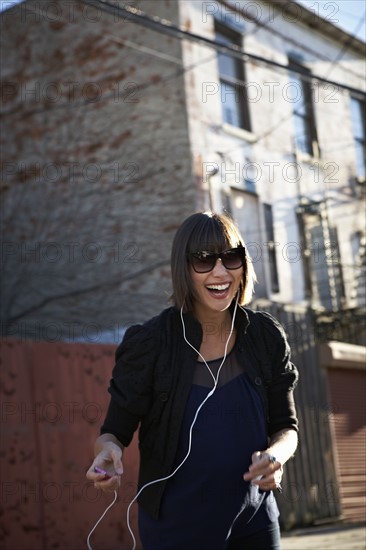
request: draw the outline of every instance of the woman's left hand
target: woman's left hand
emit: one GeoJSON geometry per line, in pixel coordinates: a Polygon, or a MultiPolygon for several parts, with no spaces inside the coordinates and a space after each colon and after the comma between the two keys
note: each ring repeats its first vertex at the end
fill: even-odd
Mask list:
{"type": "Polygon", "coordinates": [[[245,481],[251,481],[253,485],[257,485],[262,491],[269,491],[275,489],[281,489],[281,482],[283,473],[282,464],[272,455],[266,452],[260,452],[258,451],[252,454],[252,463],[249,467],[249,471],[243,475],[245,481]]]}

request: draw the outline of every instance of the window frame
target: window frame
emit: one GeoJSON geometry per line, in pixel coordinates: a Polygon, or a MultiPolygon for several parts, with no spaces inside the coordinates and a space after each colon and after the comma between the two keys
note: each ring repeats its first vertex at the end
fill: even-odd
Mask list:
{"type": "Polygon", "coordinates": [[[355,146],[356,168],[356,177],[364,181],[366,177],[366,152],[365,154],[366,146],[366,102],[358,99],[351,95],[350,98],[351,103],[357,103],[359,109],[360,119],[356,124],[353,115],[354,111],[351,105],[350,112],[352,128],[352,133],[355,146]],[[359,162],[358,151],[363,152],[363,166],[361,172],[359,170],[360,165],[359,162]],[[361,125],[363,136],[359,136],[355,130],[356,126],[358,123],[361,125]]]}
{"type": "MultiPolygon", "coordinates": [[[[219,60],[219,55],[228,55],[220,52],[218,54],[218,68],[220,87],[220,96],[222,84],[233,87],[235,91],[235,99],[238,106],[238,111],[239,125],[228,122],[225,118],[224,109],[222,104],[222,114],[223,122],[237,128],[250,132],[252,132],[249,108],[248,95],[246,84],[246,74],[244,61],[233,57],[232,59],[235,66],[235,78],[231,78],[230,76],[224,74],[220,71],[219,60]]],[[[241,49],[242,47],[242,34],[233,29],[229,26],[215,19],[214,27],[215,31],[215,41],[218,43],[223,41],[220,39],[220,35],[225,38],[230,40],[230,43],[237,46],[241,49]]]]}
{"type": "Polygon", "coordinates": [[[345,300],[345,289],[341,254],[339,245],[338,228],[334,225],[330,225],[323,201],[311,201],[299,206],[297,211],[302,245],[304,249],[303,263],[305,283],[305,298],[309,299],[313,307],[330,311],[334,311],[342,308],[345,300]]]}
{"type": "Polygon", "coordinates": [[[274,236],[273,205],[268,203],[263,203],[263,211],[266,237],[268,249],[269,275],[270,273],[271,293],[279,293],[280,289],[279,284],[278,270],[274,236]]]}
{"type": "Polygon", "coordinates": [[[311,82],[309,79],[311,76],[311,71],[297,60],[290,56],[288,60],[288,67],[290,78],[290,82],[294,81],[298,82],[301,86],[303,101],[304,114],[297,111],[295,107],[296,103],[293,103],[292,108],[294,120],[294,130],[295,146],[297,150],[304,154],[308,154],[312,157],[319,157],[319,147],[317,134],[314,108],[313,93],[311,82]],[[301,120],[305,132],[299,141],[295,120],[301,120]],[[304,142],[304,147],[299,146],[299,142],[304,142]]]}

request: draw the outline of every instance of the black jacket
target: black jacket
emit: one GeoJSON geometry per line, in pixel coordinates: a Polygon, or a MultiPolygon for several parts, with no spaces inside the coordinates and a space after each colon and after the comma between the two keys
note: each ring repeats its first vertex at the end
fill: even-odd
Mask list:
{"type": "MultiPolygon", "coordinates": [[[[111,400],[101,433],[113,433],[125,447],[129,445],[140,422],[139,436],[140,458],[139,487],[153,480],[169,475],[175,458],[181,425],[186,403],[191,387],[197,354],[183,339],[182,325],[179,311],[172,306],[144,324],[131,326],[126,332],[123,340],[116,351],[116,361],[109,389],[111,400]]],[[[268,430],[269,436],[284,428],[298,430],[298,425],[292,393],[298,378],[298,372],[290,360],[290,351],[284,331],[277,321],[266,312],[254,312],[249,309],[238,307],[235,322],[237,333],[236,345],[239,352],[243,354],[243,364],[247,373],[262,397],[267,412],[268,430]],[[269,357],[270,372],[264,372],[263,356],[269,357]],[[244,361],[244,354],[251,359],[244,361]]],[[[153,517],[158,518],[160,503],[166,482],[159,482],[144,489],[139,498],[139,502],[153,517]]],[[[184,315],[187,339],[198,351],[202,338],[201,325],[190,312],[184,315]]]]}

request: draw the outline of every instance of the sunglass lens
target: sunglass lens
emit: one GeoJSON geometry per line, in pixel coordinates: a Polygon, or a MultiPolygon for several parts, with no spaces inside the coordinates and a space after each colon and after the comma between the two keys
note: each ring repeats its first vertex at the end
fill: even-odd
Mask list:
{"type": "Polygon", "coordinates": [[[226,252],[222,255],[222,259],[224,266],[228,269],[238,269],[242,264],[242,256],[239,250],[231,250],[226,252]]]}
{"type": "Polygon", "coordinates": [[[202,273],[211,271],[215,265],[216,255],[203,252],[204,253],[198,253],[193,255],[192,260],[192,264],[195,271],[199,273],[202,273]]]}

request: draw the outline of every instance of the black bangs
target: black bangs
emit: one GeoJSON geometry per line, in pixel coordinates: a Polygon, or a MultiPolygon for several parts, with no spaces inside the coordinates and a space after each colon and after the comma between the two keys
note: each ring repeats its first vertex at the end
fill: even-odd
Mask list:
{"type": "Polygon", "coordinates": [[[233,243],[233,236],[229,234],[224,224],[213,214],[203,214],[196,222],[194,230],[191,233],[188,239],[187,246],[187,253],[189,254],[202,251],[215,252],[220,252],[224,250],[238,246],[240,243],[235,240],[235,238],[233,243]]]}

